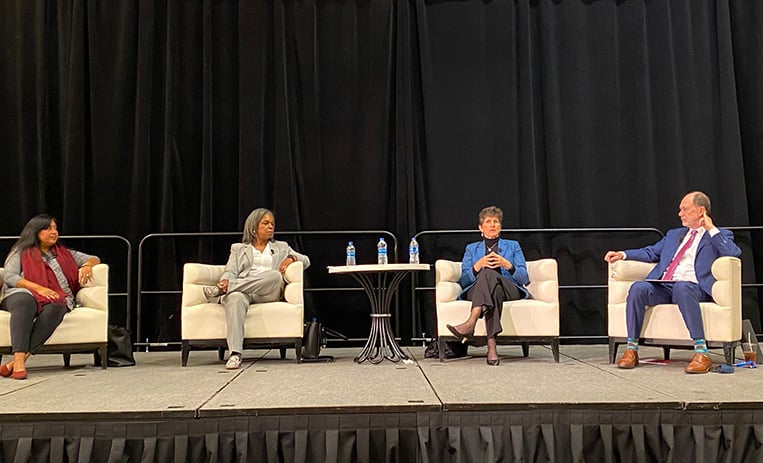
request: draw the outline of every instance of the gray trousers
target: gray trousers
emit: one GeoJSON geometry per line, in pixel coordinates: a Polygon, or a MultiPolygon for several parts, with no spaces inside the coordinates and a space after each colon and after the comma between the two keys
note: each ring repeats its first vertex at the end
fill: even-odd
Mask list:
{"type": "Polygon", "coordinates": [[[39,314],[36,300],[31,294],[20,292],[6,297],[0,305],[2,309],[11,313],[10,325],[12,352],[37,353],[62,321],[64,316],[68,311],[67,307],[58,303],[45,304],[39,314]]]}
{"type": "Polygon", "coordinates": [[[258,274],[242,278],[229,280],[228,292],[219,299],[224,307],[226,319],[227,342],[229,351],[239,353],[243,352],[244,326],[247,312],[250,304],[255,303],[274,302],[280,300],[284,282],[281,274],[276,270],[268,270],[258,274]]]}

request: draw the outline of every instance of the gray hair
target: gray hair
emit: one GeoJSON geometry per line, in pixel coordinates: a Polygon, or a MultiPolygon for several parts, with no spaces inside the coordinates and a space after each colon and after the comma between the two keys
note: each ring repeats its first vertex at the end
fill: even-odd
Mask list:
{"type": "Polygon", "coordinates": [[[245,221],[242,240],[243,243],[250,243],[254,241],[256,231],[259,224],[265,215],[270,215],[274,217],[273,211],[263,208],[257,208],[251,212],[245,221]]]}
{"type": "Polygon", "coordinates": [[[499,223],[503,223],[503,211],[499,208],[495,206],[489,206],[482,209],[479,213],[479,224],[482,224],[486,217],[495,217],[498,219],[499,223]]]}
{"type": "Polygon", "coordinates": [[[689,194],[692,194],[693,204],[698,207],[704,207],[708,215],[711,215],[711,202],[708,196],[704,193],[700,191],[695,191],[689,194]]]}

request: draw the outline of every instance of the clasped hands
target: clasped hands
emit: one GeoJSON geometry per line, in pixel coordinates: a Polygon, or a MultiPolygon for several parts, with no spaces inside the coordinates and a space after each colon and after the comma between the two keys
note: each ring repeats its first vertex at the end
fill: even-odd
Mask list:
{"type": "Polygon", "coordinates": [[[492,252],[479,259],[475,264],[474,269],[479,272],[481,269],[486,267],[491,269],[500,268],[505,268],[510,271],[513,266],[513,264],[503,257],[495,252],[492,252]]]}

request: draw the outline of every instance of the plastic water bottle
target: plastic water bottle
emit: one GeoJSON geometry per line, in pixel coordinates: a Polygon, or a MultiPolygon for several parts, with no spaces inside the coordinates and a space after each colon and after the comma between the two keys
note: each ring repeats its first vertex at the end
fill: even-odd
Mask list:
{"type": "Polygon", "coordinates": [[[409,264],[420,264],[419,250],[419,246],[414,236],[409,243],[409,264]]]}
{"type": "Polygon", "coordinates": [[[346,266],[352,266],[356,265],[356,256],[355,247],[353,241],[349,241],[349,242],[346,249],[346,266]]]}
{"type": "Polygon", "coordinates": [[[388,264],[387,244],[382,236],[377,243],[377,254],[378,258],[377,263],[380,265],[388,264]]]}

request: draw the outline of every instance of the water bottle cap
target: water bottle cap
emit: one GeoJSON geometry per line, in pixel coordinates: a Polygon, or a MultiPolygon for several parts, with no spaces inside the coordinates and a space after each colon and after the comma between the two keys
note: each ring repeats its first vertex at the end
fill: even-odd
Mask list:
{"type": "Polygon", "coordinates": [[[381,236],[379,240],[381,241],[384,241],[384,238],[382,237],[381,236]]]}
{"type": "Polygon", "coordinates": [[[348,243],[349,245],[353,245],[353,241],[349,241],[348,243]]]}
{"type": "Polygon", "coordinates": [[[317,321],[317,317],[312,317],[312,321],[317,321]]]}

